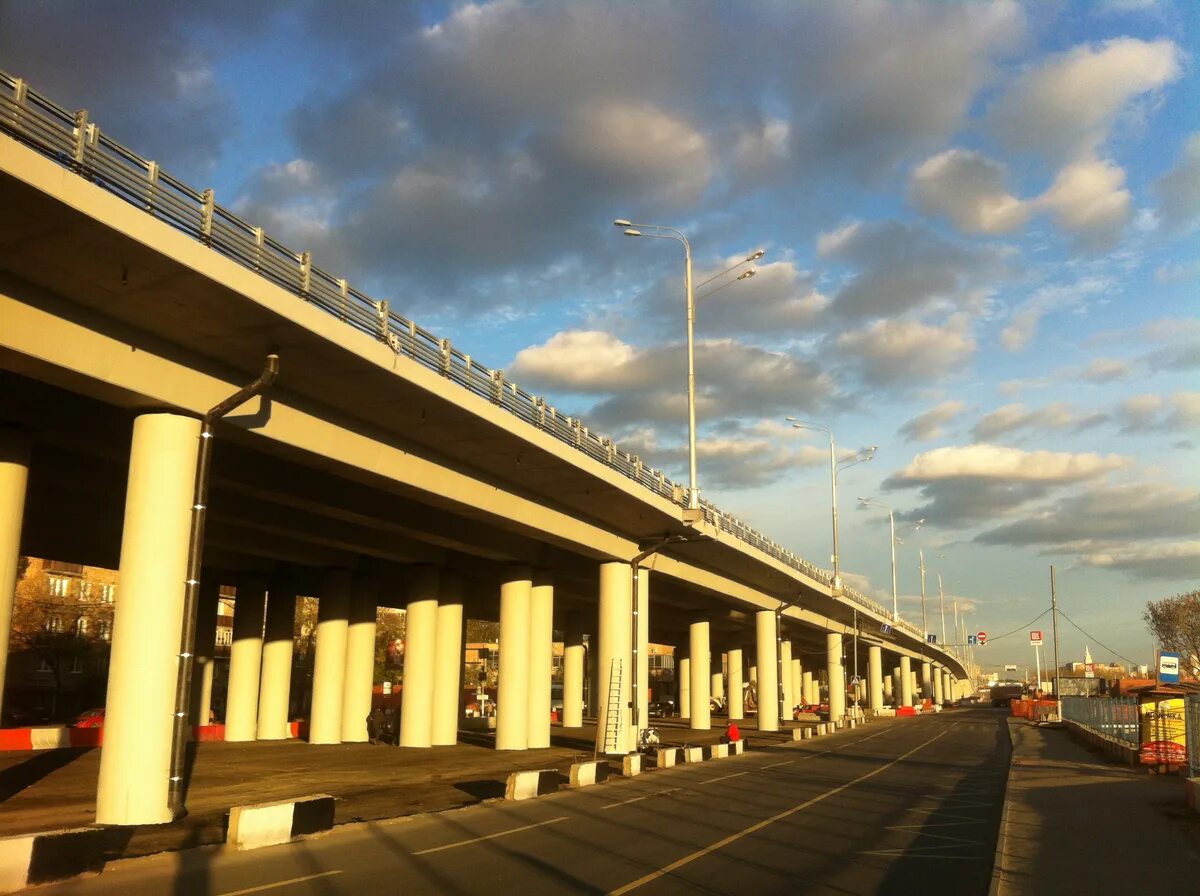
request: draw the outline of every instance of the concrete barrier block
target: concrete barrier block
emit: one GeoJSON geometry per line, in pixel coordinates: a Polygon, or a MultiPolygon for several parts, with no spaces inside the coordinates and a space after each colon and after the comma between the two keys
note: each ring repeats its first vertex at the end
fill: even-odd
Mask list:
{"type": "Polygon", "coordinates": [[[823,736],[829,733],[829,723],[822,722],[817,725],[816,735],[823,736]]]}
{"type": "Polygon", "coordinates": [[[703,747],[698,746],[694,747],[686,747],[682,748],[683,757],[683,761],[687,764],[699,763],[704,761],[704,751],[703,747]]]}
{"type": "Polygon", "coordinates": [[[590,761],[588,762],[576,763],[570,766],[569,780],[571,787],[577,787],[588,786],[604,782],[609,774],[609,767],[606,761],[590,761]]]}
{"type": "Polygon", "coordinates": [[[813,726],[805,726],[801,731],[801,739],[810,739],[814,736],[815,730],[813,726]]]}
{"type": "Polygon", "coordinates": [[[807,730],[807,728],[795,728],[791,729],[793,741],[798,741],[802,740],[803,736],[803,732],[807,730]]]}
{"type": "Polygon", "coordinates": [[[0,837],[0,893],[11,893],[25,888],[29,883],[29,874],[35,838],[34,836],[0,837]]]}
{"type": "Polygon", "coordinates": [[[544,769],[516,772],[510,774],[506,783],[505,800],[523,800],[557,791],[563,780],[562,775],[553,769],[544,769]]]}
{"type": "Polygon", "coordinates": [[[116,852],[121,844],[121,829],[110,826],[91,827],[41,832],[0,839],[0,893],[14,892],[28,886],[63,880],[80,874],[101,871],[110,853],[116,852]]]}
{"type": "Polygon", "coordinates": [[[729,744],[719,743],[711,745],[705,749],[707,759],[716,759],[727,758],[729,755],[729,744]]]}
{"type": "Polygon", "coordinates": [[[662,769],[672,767],[676,765],[679,759],[679,752],[678,748],[659,748],[655,754],[655,760],[656,768],[662,769]]]}
{"type": "Polygon", "coordinates": [[[335,799],[327,794],[317,794],[296,799],[284,800],[231,808],[226,842],[239,850],[247,850],[287,842],[297,837],[330,830],[334,823],[335,799]]]}
{"type": "Polygon", "coordinates": [[[636,776],[642,774],[642,762],[643,758],[640,753],[625,755],[622,761],[622,776],[629,777],[636,776]]]}
{"type": "Polygon", "coordinates": [[[731,755],[741,755],[745,752],[746,746],[746,742],[744,738],[731,742],[730,747],[731,755]]]}

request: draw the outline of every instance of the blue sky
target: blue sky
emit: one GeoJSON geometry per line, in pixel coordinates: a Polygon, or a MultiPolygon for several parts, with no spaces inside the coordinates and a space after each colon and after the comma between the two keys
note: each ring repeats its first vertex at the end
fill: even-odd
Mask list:
{"type": "MultiPolygon", "coordinates": [[[[675,225],[692,239],[698,281],[763,247],[756,274],[701,303],[697,320],[701,489],[706,497],[819,564],[829,565],[829,480],[823,435],[790,430],[788,414],[831,427],[845,453],[878,444],[875,460],[846,470],[839,481],[843,569],[852,583],[886,603],[891,599],[886,515],[856,507],[859,494],[893,505],[905,543],[899,549],[901,614],[919,620],[917,549],[924,549],[931,597],[939,574],[976,631],[1020,631],[1047,606],[1049,566],[1056,565],[1061,606],[1091,637],[1063,624],[1063,656],[1149,660],[1153,645],[1140,617],[1146,601],[1197,587],[1200,575],[1200,466],[1193,461],[1200,418],[1200,74],[1200,7],[1191,2],[997,3],[307,3],[49,2],[0,5],[0,66],[67,106],[87,107],[103,130],[283,240],[520,383],[686,481],[682,255],[676,243],[623,237],[613,218],[675,225]]],[[[985,648],[985,664],[1032,662],[1021,633],[985,648]]]]}

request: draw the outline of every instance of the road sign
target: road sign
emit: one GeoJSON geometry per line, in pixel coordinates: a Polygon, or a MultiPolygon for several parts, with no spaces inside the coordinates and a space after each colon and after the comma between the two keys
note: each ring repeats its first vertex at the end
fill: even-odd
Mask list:
{"type": "Polygon", "coordinates": [[[892,634],[892,626],[888,624],[884,623],[880,625],[881,634],[892,634]]]}
{"type": "Polygon", "coordinates": [[[926,633],[926,642],[932,644],[937,644],[937,635],[933,633],[926,633]]]}
{"type": "Polygon", "coordinates": [[[984,646],[987,642],[987,633],[980,631],[976,636],[977,642],[979,646],[984,646]]]}
{"type": "Polygon", "coordinates": [[[1030,645],[1035,647],[1040,646],[1043,642],[1043,631],[1035,630],[1030,632],[1030,645]]]}
{"type": "Polygon", "coordinates": [[[859,676],[852,676],[850,682],[851,686],[860,684],[862,680],[859,676]]]}
{"type": "Polygon", "coordinates": [[[977,645],[977,636],[974,634],[968,634],[967,638],[967,642],[968,646],[973,646],[977,645]]]}
{"type": "Polygon", "coordinates": [[[1178,683],[1180,679],[1180,653],[1160,652],[1159,656],[1158,671],[1158,679],[1160,683],[1178,683]]]}
{"type": "Polygon", "coordinates": [[[1006,664],[1004,668],[1006,672],[1016,672],[1018,667],[1014,664],[1006,664]]]}

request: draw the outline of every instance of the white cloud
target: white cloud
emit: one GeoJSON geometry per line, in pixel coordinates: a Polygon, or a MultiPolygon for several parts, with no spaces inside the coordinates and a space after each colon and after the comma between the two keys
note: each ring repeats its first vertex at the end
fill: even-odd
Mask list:
{"type": "Polygon", "coordinates": [[[969,446],[953,446],[936,449],[919,455],[903,470],[890,478],[896,484],[922,484],[955,479],[1001,480],[1011,482],[1051,483],[1058,484],[1073,483],[1095,478],[1128,466],[1131,462],[1129,458],[1113,454],[1052,452],[1044,450],[1030,451],[988,444],[977,444],[969,446]]]}
{"type": "Polygon", "coordinates": [[[1104,142],[1119,114],[1135,99],[1161,88],[1181,75],[1182,53],[1170,40],[1145,41],[1124,36],[1095,46],[1082,45],[1051,57],[1020,75],[989,112],[991,124],[1002,141],[1013,149],[1038,151],[1052,160],[1067,161],[1093,152],[1104,142]]]}
{"type": "Polygon", "coordinates": [[[931,325],[919,321],[891,319],[874,321],[863,329],[840,334],[835,344],[846,360],[861,367],[865,380],[877,385],[938,379],[960,368],[975,352],[976,344],[970,333],[965,315],[954,315],[944,326],[931,325]]]}
{"type": "Polygon", "coordinates": [[[1103,294],[1112,289],[1112,281],[1102,277],[1087,277],[1071,284],[1047,286],[1039,289],[1019,307],[1000,336],[1001,345],[1009,351],[1023,350],[1036,335],[1041,320],[1046,314],[1081,307],[1089,297],[1103,294]]]}
{"type": "Polygon", "coordinates": [[[1080,378],[1096,384],[1106,384],[1127,378],[1132,373],[1132,366],[1127,362],[1119,359],[1107,358],[1093,358],[1079,374],[1080,378]]]}
{"type": "Polygon", "coordinates": [[[1022,429],[1047,430],[1061,430],[1097,422],[1097,418],[1080,418],[1066,403],[1056,402],[1041,408],[1026,410],[1023,404],[1015,403],[1003,406],[981,418],[972,429],[972,435],[977,441],[988,442],[1000,436],[1022,429]]]}
{"type": "Polygon", "coordinates": [[[929,410],[907,421],[899,428],[898,433],[907,441],[926,441],[938,438],[942,435],[944,425],[960,416],[965,408],[965,402],[957,400],[948,400],[940,403],[929,410]]]}
{"type": "Polygon", "coordinates": [[[538,388],[547,387],[574,392],[605,392],[618,390],[633,381],[630,370],[639,353],[634,347],[606,332],[570,330],[557,333],[541,345],[528,347],[520,351],[507,371],[515,381],[527,381],[538,388]]]}
{"type": "Polygon", "coordinates": [[[1012,232],[1026,221],[1030,212],[1029,206],[1004,190],[1006,172],[1003,166],[974,151],[951,149],[928,159],[916,168],[910,179],[910,192],[916,206],[925,213],[944,215],[964,232],[994,235],[1012,232]]]}
{"type": "Polygon", "coordinates": [[[1154,186],[1159,199],[1159,213],[1164,223],[1169,229],[1179,231],[1184,230],[1200,219],[1200,132],[1195,132],[1188,138],[1175,168],[1163,175],[1154,186]]]}
{"type": "Polygon", "coordinates": [[[1046,209],[1054,216],[1059,226],[1073,234],[1078,244],[1088,249],[1105,249],[1115,245],[1131,217],[1132,199],[1130,192],[1124,188],[1125,172],[1113,162],[1090,158],[1070,163],[1060,170],[1054,182],[1035,202],[1037,207],[1046,209]]]}
{"type": "Polygon", "coordinates": [[[835,255],[854,240],[862,225],[861,221],[855,220],[847,223],[834,230],[820,233],[817,240],[817,250],[819,255],[824,256],[835,255]]]}
{"type": "Polygon", "coordinates": [[[1083,559],[1088,565],[1121,571],[1140,578],[1150,578],[1183,580],[1200,578],[1200,541],[1193,541],[1156,544],[1101,551],[1087,555],[1083,559]]]}
{"type": "Polygon", "coordinates": [[[1122,432],[1128,433],[1173,432],[1185,432],[1200,427],[1200,392],[1180,390],[1168,396],[1148,393],[1134,396],[1121,402],[1116,414],[1122,425],[1122,432]]]}

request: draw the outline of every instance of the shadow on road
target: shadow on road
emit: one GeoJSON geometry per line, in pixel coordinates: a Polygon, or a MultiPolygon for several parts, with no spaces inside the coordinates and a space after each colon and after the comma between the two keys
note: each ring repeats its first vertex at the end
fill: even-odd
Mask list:
{"type": "Polygon", "coordinates": [[[7,800],[56,771],[63,768],[94,749],[90,747],[84,748],[61,748],[41,752],[18,764],[4,769],[0,773],[0,803],[7,800]]]}

